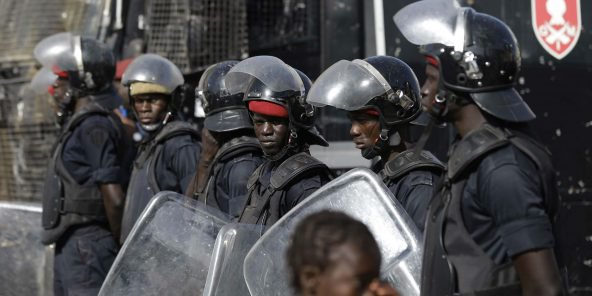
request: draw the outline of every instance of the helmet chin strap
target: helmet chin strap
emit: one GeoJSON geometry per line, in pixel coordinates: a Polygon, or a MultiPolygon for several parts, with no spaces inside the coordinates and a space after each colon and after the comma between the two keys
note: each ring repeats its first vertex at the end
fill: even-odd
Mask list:
{"type": "Polygon", "coordinates": [[[288,142],[280,151],[272,155],[265,154],[264,157],[272,161],[277,161],[283,159],[289,153],[298,151],[298,146],[297,142],[298,134],[296,130],[291,128],[289,137],[288,142]]]}
{"type": "Polygon", "coordinates": [[[151,133],[156,131],[158,130],[168,123],[172,117],[172,113],[171,112],[167,112],[164,119],[153,124],[140,124],[141,127],[146,131],[151,133]]]}
{"type": "MultiPolygon", "coordinates": [[[[372,159],[383,154],[383,152],[389,149],[390,144],[389,137],[389,130],[385,128],[382,128],[380,133],[374,145],[370,147],[362,149],[361,153],[364,158],[368,159],[372,159]]],[[[398,136],[400,142],[400,135],[399,137],[398,136]]]]}

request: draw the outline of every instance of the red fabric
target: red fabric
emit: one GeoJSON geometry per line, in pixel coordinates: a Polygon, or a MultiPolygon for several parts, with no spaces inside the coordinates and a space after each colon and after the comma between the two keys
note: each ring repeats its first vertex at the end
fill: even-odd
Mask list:
{"type": "Polygon", "coordinates": [[[68,74],[67,72],[62,70],[57,66],[53,66],[52,68],[52,72],[60,78],[68,78],[68,74]]]}
{"type": "Polygon", "coordinates": [[[120,81],[123,75],[123,74],[129,65],[133,60],[134,59],[126,59],[117,62],[116,67],[115,79],[120,81]]]}
{"type": "Polygon", "coordinates": [[[425,56],[427,63],[437,68],[439,68],[439,61],[435,58],[431,56],[425,56]]]}
{"type": "Polygon", "coordinates": [[[288,110],[281,105],[265,101],[248,101],[248,107],[251,112],[258,113],[264,115],[277,117],[284,118],[289,118],[288,110]]]}
{"type": "Polygon", "coordinates": [[[372,109],[366,109],[365,108],[364,113],[371,116],[379,117],[380,115],[379,111],[372,109]]]}

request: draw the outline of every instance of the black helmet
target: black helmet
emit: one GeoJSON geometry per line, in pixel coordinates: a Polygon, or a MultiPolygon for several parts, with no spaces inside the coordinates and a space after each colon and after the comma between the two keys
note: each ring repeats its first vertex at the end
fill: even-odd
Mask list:
{"type": "Polygon", "coordinates": [[[422,53],[437,60],[440,71],[440,81],[445,90],[456,93],[466,94],[484,111],[502,120],[516,122],[521,122],[534,119],[535,115],[513,87],[520,69],[521,59],[517,40],[509,27],[497,18],[465,7],[461,8],[446,2],[438,3],[443,7],[437,7],[431,3],[416,2],[407,6],[395,15],[395,22],[405,37],[413,43],[420,45],[422,53]]]}
{"type": "Polygon", "coordinates": [[[411,122],[421,114],[419,84],[415,75],[409,66],[397,58],[386,56],[376,56],[361,60],[348,61],[343,60],[336,63],[323,72],[313,86],[308,96],[308,100],[311,104],[321,107],[328,105],[348,111],[354,111],[372,109],[378,112],[381,125],[380,141],[361,152],[364,157],[371,159],[387,150],[389,146],[396,146],[400,144],[402,137],[411,142],[408,130],[408,124],[421,124],[417,122],[411,122]]]}
{"type": "MultiPolygon", "coordinates": [[[[134,97],[143,94],[160,94],[164,95],[168,98],[168,102],[167,106],[169,115],[175,115],[178,107],[181,103],[184,83],[184,78],[181,72],[172,62],[165,58],[155,54],[143,54],[135,59],[127,68],[122,77],[122,84],[129,88],[130,102],[135,113],[136,111],[134,107],[134,97]]],[[[166,119],[161,123],[153,125],[141,125],[146,131],[154,131],[166,123],[166,119]]]]}
{"type": "Polygon", "coordinates": [[[46,67],[56,72],[66,72],[67,74],[70,86],[74,90],[78,92],[77,96],[82,96],[98,94],[111,86],[115,73],[115,60],[112,51],[99,41],[87,37],[83,37],[69,33],[58,33],[42,40],[36,47],[34,51],[35,57],[46,67]]]}
{"type": "Polygon", "coordinates": [[[243,93],[239,93],[232,95],[229,93],[224,81],[225,76],[238,61],[225,61],[213,65],[206,69],[201,78],[195,90],[196,97],[200,100],[206,113],[206,117],[204,123],[206,129],[216,132],[225,132],[243,129],[251,129],[253,128],[249,113],[243,100],[243,93]]]}
{"type": "Polygon", "coordinates": [[[314,125],[316,115],[315,108],[306,102],[306,84],[311,85],[310,79],[303,73],[296,70],[277,58],[269,56],[257,56],[245,60],[234,66],[226,76],[226,84],[232,93],[244,92],[244,101],[268,101],[283,106],[288,112],[291,137],[302,137],[302,141],[292,141],[296,143],[314,145],[328,146],[326,140],[319,134],[314,125]]]}
{"type": "Polygon", "coordinates": [[[418,117],[421,112],[420,103],[419,84],[415,75],[409,66],[397,58],[386,56],[376,56],[361,60],[348,61],[341,60],[324,71],[314,84],[308,96],[308,101],[315,106],[322,107],[327,105],[348,111],[354,111],[371,108],[379,112],[381,122],[388,128],[407,123],[418,117]]]}

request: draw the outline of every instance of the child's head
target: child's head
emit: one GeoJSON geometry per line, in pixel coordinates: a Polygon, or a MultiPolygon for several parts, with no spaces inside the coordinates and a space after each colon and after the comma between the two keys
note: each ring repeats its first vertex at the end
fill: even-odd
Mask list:
{"type": "Polygon", "coordinates": [[[328,211],[321,211],[307,217],[297,226],[292,238],[292,243],[287,250],[288,262],[291,272],[293,286],[297,293],[305,296],[314,295],[336,296],[341,295],[361,295],[368,287],[371,282],[379,277],[381,259],[381,255],[377,244],[369,230],[364,224],[343,213],[328,211]]]}

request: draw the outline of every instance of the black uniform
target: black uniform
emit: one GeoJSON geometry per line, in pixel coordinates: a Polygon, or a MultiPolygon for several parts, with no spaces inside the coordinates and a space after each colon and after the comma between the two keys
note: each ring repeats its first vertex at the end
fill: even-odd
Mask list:
{"type": "Polygon", "coordinates": [[[252,173],[264,162],[259,144],[256,138],[246,136],[233,139],[222,145],[211,165],[208,178],[208,185],[205,191],[207,194],[199,196],[199,200],[202,201],[208,205],[213,206],[230,215],[235,219],[238,219],[245,204],[247,192],[247,182],[252,173]]]}
{"type": "Polygon", "coordinates": [[[189,124],[185,122],[175,121],[165,124],[156,134],[142,142],[139,146],[137,156],[134,162],[132,175],[127,194],[122,223],[122,242],[126,239],[133,226],[152,197],[157,193],[164,190],[179,192],[185,192],[188,184],[196,170],[196,166],[201,150],[198,132],[189,124]]]}
{"type": "Polygon", "coordinates": [[[127,145],[122,124],[114,113],[92,102],[73,115],[63,130],[55,149],[48,171],[43,204],[43,224],[44,230],[42,240],[45,244],[55,243],[54,276],[54,290],[56,295],[96,295],[118,251],[118,245],[110,230],[99,186],[103,184],[119,184],[124,187],[120,182],[125,179],[127,165],[123,161],[127,145]]]}
{"type": "Polygon", "coordinates": [[[247,202],[239,220],[240,223],[259,224],[269,226],[273,225],[280,218],[299,203],[322,186],[330,181],[331,173],[327,166],[314,158],[306,152],[302,152],[279,161],[274,161],[268,160],[255,171],[251,176],[248,183],[248,193],[247,202]]]}
{"type": "Polygon", "coordinates": [[[499,295],[520,295],[520,285],[511,258],[516,255],[533,250],[553,248],[554,244],[551,222],[548,216],[554,214],[557,201],[557,194],[553,183],[554,174],[547,151],[535,141],[521,133],[486,124],[455,143],[451,150],[448,170],[440,193],[432,202],[426,230],[426,245],[422,281],[422,293],[433,295],[448,291],[460,293],[486,291],[499,295]],[[448,263],[453,273],[448,274],[448,263]]]}
{"type": "Polygon", "coordinates": [[[429,204],[434,192],[434,187],[443,171],[444,165],[433,155],[427,151],[422,151],[421,155],[419,159],[413,157],[413,151],[407,150],[397,155],[394,159],[390,160],[379,173],[387,186],[403,207],[415,223],[419,230],[423,233],[429,204]]]}

